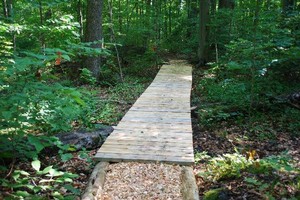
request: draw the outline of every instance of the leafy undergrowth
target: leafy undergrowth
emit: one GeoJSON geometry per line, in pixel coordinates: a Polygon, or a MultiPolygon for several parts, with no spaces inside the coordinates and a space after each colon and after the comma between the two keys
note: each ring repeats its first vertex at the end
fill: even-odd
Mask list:
{"type": "MultiPolygon", "coordinates": [[[[299,147],[300,143],[299,134],[299,110],[283,105],[279,105],[260,98],[260,102],[264,107],[262,110],[260,105],[253,106],[250,114],[246,95],[250,96],[250,91],[246,91],[248,81],[244,81],[242,88],[238,82],[238,78],[233,78],[231,83],[226,85],[218,84],[224,80],[214,74],[206,73],[210,70],[200,70],[194,74],[194,84],[192,102],[198,108],[192,113],[193,119],[193,134],[195,155],[196,163],[194,167],[200,197],[204,199],[300,199],[300,152],[299,147]],[[230,91],[227,87],[231,87],[230,91]]],[[[260,84],[254,86],[259,90],[260,84]]]]}
{"type": "MultiPolygon", "coordinates": [[[[87,184],[90,175],[95,164],[92,158],[95,154],[97,150],[86,150],[75,153],[71,145],[62,145],[56,138],[41,134],[37,135],[28,135],[27,137],[16,135],[9,137],[2,135],[1,142],[1,150],[10,154],[8,155],[1,154],[0,161],[0,199],[73,199],[79,199],[87,184]],[[56,145],[59,151],[54,150],[47,153],[47,148],[54,144],[56,145]],[[14,157],[11,153],[15,153],[14,157]]],[[[84,128],[90,130],[97,128],[97,126],[103,124],[112,125],[116,125],[123,116],[145,89],[151,81],[151,76],[149,79],[143,80],[132,78],[125,79],[123,83],[120,82],[109,87],[84,86],[80,86],[76,89],[89,94],[90,101],[88,102],[89,111],[86,115],[84,123],[80,121],[73,121],[72,124],[73,129],[80,129],[84,128]]]]}

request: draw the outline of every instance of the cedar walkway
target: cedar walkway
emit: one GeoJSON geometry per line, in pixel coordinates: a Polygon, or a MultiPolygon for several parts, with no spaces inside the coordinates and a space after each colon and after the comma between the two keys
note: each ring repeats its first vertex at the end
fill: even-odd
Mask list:
{"type": "Polygon", "coordinates": [[[139,98],[123,118],[95,155],[95,159],[101,161],[121,162],[124,161],[152,161],[172,163],[187,165],[192,165],[194,161],[191,120],[190,111],[190,98],[192,79],[192,67],[185,62],[177,60],[172,62],[168,65],[163,65],[153,82],[139,98]]]}

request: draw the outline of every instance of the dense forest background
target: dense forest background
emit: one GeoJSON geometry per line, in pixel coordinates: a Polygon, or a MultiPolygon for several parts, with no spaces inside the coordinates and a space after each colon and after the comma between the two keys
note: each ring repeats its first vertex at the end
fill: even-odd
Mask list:
{"type": "MultiPolygon", "coordinates": [[[[71,182],[79,176],[66,170],[61,166],[73,157],[71,146],[63,145],[54,135],[58,133],[81,129],[92,130],[99,128],[102,124],[111,125],[116,124],[126,110],[144,90],[155,75],[160,65],[170,59],[186,59],[194,64],[194,82],[192,103],[196,108],[193,113],[194,123],[200,132],[217,131],[221,140],[227,140],[231,130],[225,128],[233,126],[238,127],[238,138],[243,141],[226,149],[223,153],[236,153],[218,160],[208,157],[217,155],[204,155],[202,146],[196,155],[199,163],[208,163],[205,167],[213,172],[198,177],[206,177],[208,188],[204,188],[201,195],[217,180],[236,177],[240,178],[243,171],[257,175],[247,175],[247,189],[270,199],[282,197],[299,198],[300,181],[299,174],[299,157],[294,157],[298,153],[287,149],[276,149],[270,153],[257,147],[267,141],[270,146],[284,142],[292,147],[299,144],[300,122],[300,95],[299,91],[300,71],[300,2],[296,0],[132,0],[2,0],[2,9],[0,13],[0,144],[0,189],[7,198],[54,198],[71,198],[80,195],[80,190],[71,182]],[[60,157],[56,165],[45,158],[45,150],[54,144],[60,157]],[[266,158],[262,161],[255,161],[258,156],[266,158]],[[64,191],[58,190],[63,185],[67,185],[64,191]],[[213,175],[216,171],[225,173],[213,175]],[[256,144],[249,145],[253,139],[256,144]],[[285,181],[285,185],[279,184],[285,181]]],[[[82,158],[93,164],[86,149],[80,152],[82,158]]]]}

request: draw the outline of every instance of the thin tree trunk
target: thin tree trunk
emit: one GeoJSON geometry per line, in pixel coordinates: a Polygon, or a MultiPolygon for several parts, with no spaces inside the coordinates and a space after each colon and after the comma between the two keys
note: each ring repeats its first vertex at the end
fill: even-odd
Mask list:
{"type": "Polygon", "coordinates": [[[118,3],[118,17],[119,27],[119,31],[122,32],[122,12],[121,14],[122,9],[121,4],[121,0],[119,0],[118,3]]]}
{"type": "Polygon", "coordinates": [[[9,18],[13,17],[13,1],[11,0],[6,0],[6,4],[7,14],[8,19],[9,18]]]}
{"type": "Polygon", "coordinates": [[[235,1],[233,0],[219,0],[219,9],[226,8],[230,9],[234,9],[235,5],[235,1]]]}
{"type": "MultiPolygon", "coordinates": [[[[188,23],[187,34],[187,38],[190,38],[192,35],[197,24],[196,22],[197,16],[198,12],[199,14],[197,7],[197,0],[189,0],[188,11],[188,23]]],[[[203,0],[199,0],[201,1],[203,0]]]]}
{"type": "Polygon", "coordinates": [[[213,16],[216,12],[216,3],[217,5],[216,0],[212,0],[210,1],[211,3],[211,11],[210,11],[213,16]]]}
{"type": "Polygon", "coordinates": [[[293,10],[295,5],[295,0],[281,0],[281,4],[283,12],[284,13],[285,13],[289,12],[293,10]]]}
{"type": "Polygon", "coordinates": [[[168,11],[167,4],[167,0],[164,0],[164,11],[163,15],[164,21],[164,33],[166,39],[168,36],[168,22],[167,9],[168,11]]]}
{"type": "Polygon", "coordinates": [[[3,12],[4,17],[7,18],[8,18],[8,9],[7,0],[2,0],[3,12]]]}
{"type": "Polygon", "coordinates": [[[251,127],[252,125],[252,118],[253,104],[255,101],[255,94],[254,96],[255,91],[254,91],[256,83],[255,79],[255,75],[257,66],[257,63],[255,57],[257,56],[257,52],[256,50],[258,42],[257,39],[257,30],[259,23],[259,16],[262,0],[256,0],[255,12],[254,14],[253,33],[253,38],[252,42],[254,47],[253,55],[251,60],[252,64],[250,68],[251,76],[251,84],[250,101],[248,111],[249,116],[249,120],[251,127]]]}
{"type": "Polygon", "coordinates": [[[126,32],[130,31],[129,30],[129,14],[130,16],[129,12],[130,8],[129,7],[129,0],[126,0],[126,9],[127,13],[126,14],[126,32]]]}
{"type": "MultiPolygon", "coordinates": [[[[88,42],[97,42],[91,46],[94,48],[101,48],[102,46],[101,42],[102,38],[102,13],[103,1],[101,0],[88,0],[87,3],[87,13],[86,24],[85,41],[88,42]]],[[[89,69],[92,73],[93,76],[98,79],[99,78],[101,62],[101,58],[102,57],[99,56],[95,57],[86,57],[85,60],[85,67],[89,69]]]]}
{"type": "Polygon", "coordinates": [[[170,2],[168,15],[169,19],[169,35],[171,35],[172,29],[172,9],[171,5],[172,7],[172,2],[170,2]]]}
{"type": "Polygon", "coordinates": [[[40,20],[40,24],[43,25],[43,8],[41,0],[39,2],[39,10],[40,20]]]}
{"type": "Polygon", "coordinates": [[[79,30],[80,40],[83,41],[83,36],[84,34],[83,29],[84,31],[83,26],[83,19],[82,4],[82,0],[78,0],[77,5],[77,16],[78,20],[77,18],[80,28],[79,26],[79,30]]]}
{"type": "MultiPolygon", "coordinates": [[[[39,11],[40,23],[41,27],[44,23],[43,8],[43,6],[41,0],[39,0],[39,11]]],[[[44,34],[42,33],[41,32],[40,37],[41,47],[44,53],[45,46],[46,47],[45,43],[44,34]]]]}
{"type": "Polygon", "coordinates": [[[116,40],[114,31],[113,26],[113,18],[112,1],[108,1],[109,8],[110,24],[111,35],[111,39],[114,44],[114,46],[116,53],[119,69],[120,77],[122,82],[124,81],[123,76],[122,68],[121,63],[121,62],[118,49],[116,44],[116,40]]]}
{"type": "Polygon", "coordinates": [[[207,50],[208,50],[207,45],[208,33],[208,29],[207,25],[209,21],[209,0],[201,0],[200,3],[200,29],[199,33],[200,33],[198,49],[198,54],[199,64],[200,66],[206,63],[208,59],[207,60],[208,55],[207,50]]]}

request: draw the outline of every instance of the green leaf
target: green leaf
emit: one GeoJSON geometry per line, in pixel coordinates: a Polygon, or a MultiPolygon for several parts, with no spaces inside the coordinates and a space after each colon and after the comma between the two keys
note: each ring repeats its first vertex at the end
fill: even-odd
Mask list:
{"type": "Polygon", "coordinates": [[[16,170],[15,173],[18,173],[25,176],[29,176],[30,174],[28,172],[21,170],[16,170]]]}
{"type": "Polygon", "coordinates": [[[62,161],[65,162],[73,158],[73,155],[70,153],[65,153],[67,154],[62,154],[61,157],[62,161]]]}
{"type": "Polygon", "coordinates": [[[39,171],[41,166],[41,162],[39,160],[35,160],[31,162],[32,167],[37,171],[39,171]]]}
{"type": "Polygon", "coordinates": [[[15,181],[17,181],[20,176],[20,173],[14,173],[12,176],[15,181]]]}
{"type": "Polygon", "coordinates": [[[251,178],[245,178],[245,180],[246,182],[254,185],[259,185],[257,186],[261,185],[261,181],[260,183],[258,180],[251,178]]]}
{"type": "Polygon", "coordinates": [[[18,191],[17,190],[16,195],[22,197],[27,197],[32,196],[26,191],[18,191]]]}
{"type": "Polygon", "coordinates": [[[68,61],[72,60],[71,59],[68,55],[63,54],[62,57],[64,59],[68,61]]]}
{"type": "Polygon", "coordinates": [[[74,188],[72,185],[68,184],[63,187],[68,190],[69,192],[70,190],[73,194],[77,195],[81,195],[79,194],[81,193],[79,189],[74,188]]]}
{"type": "Polygon", "coordinates": [[[42,150],[44,149],[44,145],[43,144],[36,136],[28,135],[28,141],[33,145],[34,145],[35,148],[38,153],[42,150]]]}
{"type": "Polygon", "coordinates": [[[227,64],[227,68],[230,70],[237,70],[244,69],[242,68],[244,67],[236,62],[232,61],[227,64]]]}
{"type": "Polygon", "coordinates": [[[13,112],[7,111],[3,111],[2,113],[2,117],[3,116],[5,120],[7,120],[11,119],[12,113],[13,112]]]}
{"type": "Polygon", "coordinates": [[[49,176],[54,177],[61,176],[65,173],[64,172],[58,171],[55,169],[50,169],[49,171],[49,175],[46,176],[49,176]]]}
{"type": "Polygon", "coordinates": [[[52,196],[59,199],[63,199],[63,196],[57,191],[56,191],[52,193],[52,196]]]}
{"type": "Polygon", "coordinates": [[[52,166],[49,166],[45,168],[42,172],[42,174],[46,174],[49,173],[49,172],[52,168],[52,166]]]}

